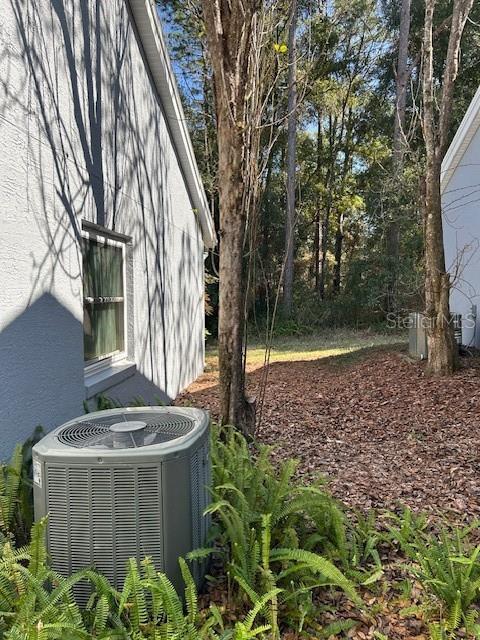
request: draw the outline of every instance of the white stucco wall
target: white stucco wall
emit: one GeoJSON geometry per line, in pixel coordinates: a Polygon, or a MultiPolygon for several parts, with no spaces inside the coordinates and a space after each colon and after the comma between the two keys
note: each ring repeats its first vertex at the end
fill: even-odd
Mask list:
{"type": "Polygon", "coordinates": [[[203,241],[161,107],[147,69],[126,0],[92,2],[85,0],[4,0],[0,28],[0,458],[8,454],[15,442],[26,439],[38,423],[49,428],[82,413],[84,400],[82,279],[79,240],[82,218],[101,224],[132,237],[132,340],[129,351],[137,366],[137,375],[105,393],[126,402],[139,393],[152,403],[156,394],[172,398],[203,370],[203,241]]]}
{"type": "Polygon", "coordinates": [[[473,137],[460,162],[444,190],[442,200],[445,252],[447,270],[455,277],[451,297],[451,311],[463,314],[463,343],[480,348],[480,128],[473,137]],[[471,309],[478,306],[478,312],[476,322],[471,309]]]}

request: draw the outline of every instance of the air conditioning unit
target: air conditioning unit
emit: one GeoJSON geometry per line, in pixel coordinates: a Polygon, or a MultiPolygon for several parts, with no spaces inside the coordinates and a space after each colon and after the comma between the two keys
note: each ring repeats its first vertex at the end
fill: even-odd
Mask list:
{"type": "MultiPolygon", "coordinates": [[[[85,567],[92,567],[106,576],[115,587],[120,587],[125,576],[127,560],[132,556],[139,560],[151,556],[157,569],[166,573],[178,589],[183,586],[177,558],[205,545],[209,524],[203,513],[210,501],[211,466],[209,456],[209,414],[199,409],[170,407],[143,407],[107,410],[88,414],[62,425],[45,436],[33,449],[34,501],[36,520],[48,514],[47,545],[54,569],[65,576],[85,567]]],[[[80,585],[76,595],[81,600],[88,596],[88,585],[80,585]]],[[[195,562],[193,570],[197,583],[201,581],[203,568],[195,562]]]]}
{"type": "MultiPolygon", "coordinates": [[[[409,313],[409,355],[414,358],[427,359],[428,357],[427,330],[427,321],[424,314],[417,312],[409,313]]],[[[462,344],[462,315],[458,313],[451,313],[451,321],[453,328],[455,340],[460,351],[462,344]]]]}
{"type": "Polygon", "coordinates": [[[463,343],[462,334],[462,315],[458,313],[452,313],[451,315],[455,341],[456,341],[460,349],[463,343]]]}
{"type": "Polygon", "coordinates": [[[427,359],[428,355],[427,341],[426,322],[424,314],[417,312],[409,313],[409,355],[414,358],[427,359]]]}

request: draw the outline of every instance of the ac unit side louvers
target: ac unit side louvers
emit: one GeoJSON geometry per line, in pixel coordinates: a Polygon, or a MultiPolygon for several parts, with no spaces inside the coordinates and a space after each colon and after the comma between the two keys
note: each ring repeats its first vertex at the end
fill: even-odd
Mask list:
{"type": "MultiPolygon", "coordinates": [[[[165,571],[177,588],[181,588],[182,582],[177,559],[196,548],[205,546],[210,520],[202,514],[210,501],[211,468],[209,450],[209,415],[204,411],[191,408],[143,407],[110,410],[91,413],[62,425],[45,436],[33,449],[35,518],[39,519],[48,514],[47,545],[54,569],[65,576],[85,567],[92,567],[104,574],[116,587],[120,587],[125,576],[127,559],[134,557],[140,561],[148,555],[152,558],[158,571],[165,571]]],[[[201,582],[206,566],[195,563],[192,569],[197,583],[201,582]]],[[[76,592],[77,599],[84,601],[88,596],[88,585],[80,584],[76,592]]]]}

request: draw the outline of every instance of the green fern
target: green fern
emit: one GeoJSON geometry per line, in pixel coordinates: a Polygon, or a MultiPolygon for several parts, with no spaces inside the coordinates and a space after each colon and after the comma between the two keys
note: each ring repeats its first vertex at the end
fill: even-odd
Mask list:
{"type": "Polygon", "coordinates": [[[283,562],[288,561],[297,563],[304,570],[306,566],[313,572],[321,575],[326,584],[340,587],[352,600],[358,604],[362,604],[362,601],[353,585],[338,568],[325,558],[311,552],[300,549],[276,549],[271,552],[271,559],[283,562]]]}
{"type": "Polygon", "coordinates": [[[476,616],[472,607],[480,598],[480,546],[472,548],[468,541],[472,526],[461,529],[443,528],[438,535],[428,533],[424,527],[411,527],[411,521],[407,520],[407,527],[402,530],[396,528],[394,535],[401,535],[401,544],[414,561],[411,571],[417,580],[422,584],[432,600],[432,604],[439,603],[438,611],[440,618],[440,626],[434,626],[432,633],[453,634],[463,625],[468,629],[474,628],[476,616]]]}
{"type": "Polygon", "coordinates": [[[127,609],[133,624],[136,627],[146,623],[148,618],[147,607],[142,580],[139,569],[138,564],[136,559],[130,558],[128,562],[128,567],[126,576],[121,594],[119,612],[120,614],[127,609]]]}
{"type": "Polygon", "coordinates": [[[14,516],[18,500],[18,493],[22,472],[23,455],[21,445],[16,445],[10,462],[7,466],[3,465],[0,468],[0,531],[4,539],[13,539],[12,523],[14,516]]]}
{"type": "Polygon", "coordinates": [[[279,611],[283,622],[292,623],[299,631],[315,619],[315,614],[310,591],[332,584],[340,587],[359,604],[360,600],[351,581],[334,565],[335,561],[349,567],[350,552],[345,517],[338,505],[326,492],[321,483],[308,487],[298,485],[293,478],[297,462],[290,460],[276,469],[271,462],[271,450],[260,446],[253,457],[244,437],[233,429],[225,427],[220,430],[213,428],[212,453],[214,484],[212,492],[213,501],[207,512],[214,517],[220,532],[219,546],[225,553],[227,574],[233,578],[233,586],[229,587],[229,593],[239,607],[246,597],[254,607],[260,594],[279,588],[280,594],[269,600],[268,607],[261,610],[261,614],[270,628],[270,637],[279,637],[279,611]]]}
{"type": "Polygon", "coordinates": [[[457,590],[456,598],[450,606],[449,605],[448,617],[446,625],[447,630],[454,631],[459,628],[462,618],[463,611],[462,610],[462,602],[461,593],[457,590]]]}
{"type": "Polygon", "coordinates": [[[108,599],[106,595],[101,595],[98,599],[95,608],[95,612],[92,624],[92,629],[95,635],[101,635],[106,629],[110,611],[110,604],[108,599]]]}
{"type": "Polygon", "coordinates": [[[185,585],[185,600],[187,611],[187,620],[192,624],[196,622],[198,614],[198,600],[196,586],[192,575],[185,560],[183,558],[179,558],[179,562],[182,575],[185,585]]]}
{"type": "MultiPolygon", "coordinates": [[[[320,637],[327,639],[333,636],[337,636],[341,634],[349,631],[355,627],[358,623],[357,621],[350,619],[343,620],[338,620],[331,623],[327,625],[322,629],[320,633],[320,637]]],[[[381,634],[375,637],[379,640],[381,639],[381,634]]],[[[386,638],[384,635],[382,640],[386,638]]]]}

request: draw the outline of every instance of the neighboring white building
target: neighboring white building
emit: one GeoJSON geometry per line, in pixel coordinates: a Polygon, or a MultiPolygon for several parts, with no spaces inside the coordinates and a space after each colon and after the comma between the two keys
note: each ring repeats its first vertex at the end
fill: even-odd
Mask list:
{"type": "Polygon", "coordinates": [[[39,423],[48,429],[83,412],[83,402],[102,392],[125,403],[140,394],[151,404],[159,396],[168,401],[202,372],[204,361],[204,249],[215,244],[215,234],[153,0],[4,0],[1,4],[0,51],[0,458],[8,455],[14,444],[27,438],[39,423]]]}
{"type": "Polygon", "coordinates": [[[451,296],[451,311],[461,313],[463,317],[463,341],[465,345],[480,347],[480,89],[479,87],[464,117],[442,164],[442,200],[444,239],[447,271],[455,278],[451,296]]]}

